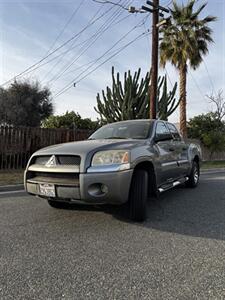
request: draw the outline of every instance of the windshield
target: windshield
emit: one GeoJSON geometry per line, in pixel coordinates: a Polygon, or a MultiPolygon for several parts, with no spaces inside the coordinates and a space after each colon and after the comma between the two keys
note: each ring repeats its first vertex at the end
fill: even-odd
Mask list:
{"type": "Polygon", "coordinates": [[[115,123],[104,126],[99,129],[93,134],[91,135],[89,139],[146,139],[149,135],[150,128],[151,122],[147,121],[138,121],[134,122],[115,123]]]}

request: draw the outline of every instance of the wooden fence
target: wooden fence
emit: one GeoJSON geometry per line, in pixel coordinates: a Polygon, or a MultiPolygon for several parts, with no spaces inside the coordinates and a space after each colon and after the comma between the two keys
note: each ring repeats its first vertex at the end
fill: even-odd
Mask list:
{"type": "Polygon", "coordinates": [[[199,140],[195,139],[187,139],[187,142],[191,143],[195,143],[200,145],[202,151],[202,155],[203,161],[211,161],[209,160],[213,161],[220,160],[225,160],[225,148],[224,151],[217,152],[213,153],[213,155],[212,156],[210,152],[199,140]]]}
{"type": "Polygon", "coordinates": [[[18,128],[6,127],[0,126],[0,169],[15,169],[24,168],[32,153],[36,151],[41,148],[51,145],[56,144],[73,141],[83,140],[87,138],[91,133],[91,131],[85,130],[51,129],[36,128],[26,127],[27,128],[22,127],[18,128]]]}
{"type": "MultiPolygon", "coordinates": [[[[31,155],[37,150],[50,145],[73,141],[83,140],[87,138],[91,133],[91,131],[85,130],[52,129],[35,128],[27,127],[14,128],[10,127],[0,127],[0,169],[17,169],[24,168],[31,155]]],[[[221,152],[213,154],[212,160],[220,160],[225,159],[225,152],[221,152]]],[[[203,160],[210,160],[210,154],[208,150],[202,146],[201,146],[203,154],[203,160]]],[[[199,142],[195,140],[191,140],[194,142],[199,142]]]]}
{"type": "Polygon", "coordinates": [[[202,150],[203,160],[208,161],[210,161],[225,160],[225,151],[221,152],[216,152],[211,156],[210,152],[206,147],[202,146],[201,148],[202,150]]]}

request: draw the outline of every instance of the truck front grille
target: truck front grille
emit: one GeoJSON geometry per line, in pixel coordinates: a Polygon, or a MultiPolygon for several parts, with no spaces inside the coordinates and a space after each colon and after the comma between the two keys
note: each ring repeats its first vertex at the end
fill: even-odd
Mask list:
{"type": "MultiPolygon", "coordinates": [[[[61,155],[55,155],[57,165],[74,166],[80,166],[80,162],[81,160],[80,156],[61,155]]],[[[45,156],[40,156],[34,157],[33,163],[37,165],[46,165],[46,164],[50,159],[52,156],[53,155],[49,155],[45,156]]]]}
{"type": "Polygon", "coordinates": [[[53,184],[55,189],[56,197],[62,199],[80,199],[80,169],[81,157],[74,155],[63,155],[52,155],[34,156],[31,160],[26,172],[26,188],[29,193],[36,195],[41,195],[40,184],[53,184]]]}
{"type": "Polygon", "coordinates": [[[28,173],[28,177],[27,181],[31,183],[52,183],[56,185],[69,186],[79,186],[79,174],[75,173],[76,174],[70,173],[61,173],[33,172],[33,171],[28,173]]]}

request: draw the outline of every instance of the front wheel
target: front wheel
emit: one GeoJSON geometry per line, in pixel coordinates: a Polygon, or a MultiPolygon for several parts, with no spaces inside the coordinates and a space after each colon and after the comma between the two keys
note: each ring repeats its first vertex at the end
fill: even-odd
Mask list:
{"type": "Polygon", "coordinates": [[[195,161],[193,161],[191,173],[189,176],[189,178],[187,182],[186,181],[186,186],[189,187],[194,188],[198,185],[199,181],[199,177],[200,173],[199,163],[195,161]]]}
{"type": "Polygon", "coordinates": [[[148,191],[148,173],[144,170],[135,170],[133,176],[131,183],[129,198],[129,200],[130,218],[135,221],[141,222],[145,220],[146,216],[147,197],[148,191]]]}

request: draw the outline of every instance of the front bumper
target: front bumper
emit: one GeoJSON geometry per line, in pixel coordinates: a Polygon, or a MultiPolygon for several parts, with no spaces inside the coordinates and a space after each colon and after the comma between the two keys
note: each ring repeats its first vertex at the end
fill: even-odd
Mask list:
{"type": "MultiPolygon", "coordinates": [[[[65,181],[52,182],[55,184],[56,197],[52,198],[52,200],[81,202],[89,204],[103,204],[107,203],[112,204],[120,204],[124,203],[128,200],[131,181],[133,170],[129,169],[124,171],[100,173],[80,173],[78,181],[74,183],[70,181],[69,184],[65,181]]],[[[25,187],[27,192],[33,195],[37,195],[41,197],[39,189],[39,183],[49,183],[47,177],[45,182],[38,180],[27,179],[25,174],[25,187]]]]}

